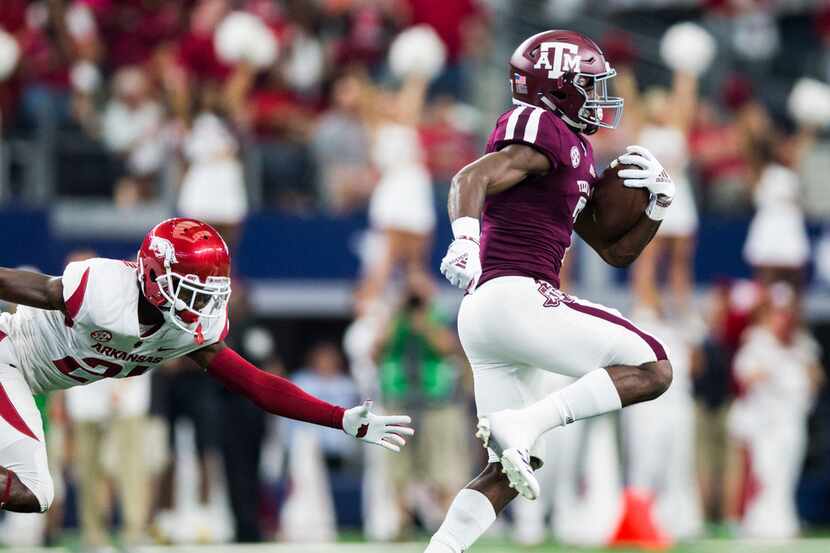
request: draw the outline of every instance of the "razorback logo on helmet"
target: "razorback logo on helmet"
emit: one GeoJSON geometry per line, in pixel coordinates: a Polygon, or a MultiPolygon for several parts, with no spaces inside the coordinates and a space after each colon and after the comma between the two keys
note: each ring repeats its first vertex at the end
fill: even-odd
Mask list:
{"type": "Polygon", "coordinates": [[[548,77],[552,79],[558,78],[567,72],[580,72],[581,62],[581,57],[578,53],[579,48],[577,45],[565,42],[542,42],[540,45],[540,52],[539,57],[534,65],[535,69],[544,68],[548,70],[548,77]],[[551,61],[551,50],[553,54],[553,58],[551,61]]]}
{"type": "Polygon", "coordinates": [[[162,261],[164,265],[170,265],[178,262],[173,244],[167,239],[157,236],[152,236],[150,243],[149,248],[154,254],[158,258],[162,261]]]}
{"type": "Polygon", "coordinates": [[[198,240],[207,238],[211,236],[210,230],[205,229],[191,234],[187,232],[195,227],[199,227],[204,226],[197,222],[188,220],[183,220],[176,223],[173,229],[173,237],[194,243],[198,240]]]}

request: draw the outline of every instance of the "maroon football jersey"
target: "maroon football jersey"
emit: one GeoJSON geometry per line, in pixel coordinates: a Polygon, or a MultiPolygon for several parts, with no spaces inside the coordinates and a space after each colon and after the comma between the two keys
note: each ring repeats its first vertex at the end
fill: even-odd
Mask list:
{"type": "Polygon", "coordinates": [[[500,276],[528,276],[546,281],[559,287],[559,272],[565,252],[570,245],[575,220],[590,196],[596,177],[591,145],[583,136],[573,131],[553,113],[544,109],[522,104],[515,107],[500,116],[487,144],[486,153],[491,153],[513,143],[526,144],[536,149],[548,157],[551,167],[547,174],[530,176],[520,183],[500,193],[488,196],[485,202],[482,219],[481,258],[483,271],[479,284],[500,276]]]}

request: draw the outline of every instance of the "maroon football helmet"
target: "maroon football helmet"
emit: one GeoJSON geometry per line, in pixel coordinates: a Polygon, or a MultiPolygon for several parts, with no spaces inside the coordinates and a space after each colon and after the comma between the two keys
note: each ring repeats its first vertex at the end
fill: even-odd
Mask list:
{"type": "Polygon", "coordinates": [[[220,316],[224,310],[231,292],[230,283],[230,255],[226,244],[218,232],[208,224],[194,219],[182,218],[172,218],[159,223],[145,237],[137,256],[138,276],[142,292],[146,299],[164,312],[165,318],[187,332],[198,335],[201,327],[191,328],[201,317],[212,318],[220,316]]]}
{"type": "Polygon", "coordinates": [[[622,116],[623,98],[608,96],[607,81],[616,75],[615,70],[610,67],[598,45],[580,33],[561,30],[551,30],[534,35],[525,40],[514,52],[510,61],[510,85],[514,101],[541,107],[551,110],[564,120],[570,127],[585,134],[593,134],[599,127],[616,128],[622,116]]]}

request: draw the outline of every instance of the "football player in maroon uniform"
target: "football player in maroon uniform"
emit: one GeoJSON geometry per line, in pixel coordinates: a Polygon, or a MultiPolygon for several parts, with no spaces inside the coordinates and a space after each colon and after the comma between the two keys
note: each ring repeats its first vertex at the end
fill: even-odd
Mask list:
{"type": "Polygon", "coordinates": [[[623,99],[608,96],[608,83],[615,73],[594,41],[576,32],[555,30],[534,35],[523,42],[511,56],[509,77],[514,106],[499,118],[487,144],[486,154],[460,171],[452,182],[448,205],[454,238],[440,268],[451,283],[467,291],[458,314],[459,336],[474,373],[475,391],[479,422],[477,435],[489,450],[490,464],[454,500],[444,522],[427,547],[427,553],[461,553],[469,548],[517,493],[534,500],[540,492],[533,470],[541,465],[539,439],[547,430],[660,396],[672,382],[672,369],[662,344],[614,311],[560,292],[558,273],[574,229],[610,265],[624,267],[634,261],[655,234],[674,194],[674,184],[657,160],[643,147],[631,146],[617,159],[628,167],[618,172],[625,186],[647,189],[651,199],[636,223],[624,236],[608,239],[595,224],[591,195],[598,174],[588,136],[602,128],[616,128],[622,113],[623,99]],[[551,395],[540,398],[538,380],[549,370],[576,378],[575,382],[551,395]]]}

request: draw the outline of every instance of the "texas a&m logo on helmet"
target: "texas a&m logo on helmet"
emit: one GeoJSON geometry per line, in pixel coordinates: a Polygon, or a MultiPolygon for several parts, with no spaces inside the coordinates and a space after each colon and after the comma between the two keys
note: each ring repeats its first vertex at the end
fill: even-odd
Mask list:
{"type": "Polygon", "coordinates": [[[555,79],[568,72],[572,72],[576,73],[580,72],[581,58],[579,54],[579,47],[575,44],[564,42],[542,42],[539,46],[540,50],[538,58],[533,67],[537,69],[543,68],[548,70],[548,78],[555,79]]]}

